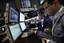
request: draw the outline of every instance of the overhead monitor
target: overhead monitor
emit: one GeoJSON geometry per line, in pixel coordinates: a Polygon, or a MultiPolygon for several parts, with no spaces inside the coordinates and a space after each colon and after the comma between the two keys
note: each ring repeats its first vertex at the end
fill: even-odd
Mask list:
{"type": "Polygon", "coordinates": [[[26,28],[26,27],[25,23],[20,23],[20,25],[23,32],[26,28]]]}
{"type": "Polygon", "coordinates": [[[9,25],[10,34],[11,34],[13,41],[15,41],[22,33],[21,28],[20,30],[20,25],[18,24],[14,24],[16,25],[9,25]]]}
{"type": "Polygon", "coordinates": [[[21,0],[21,4],[22,8],[26,8],[31,7],[31,0],[21,0]]]}
{"type": "Polygon", "coordinates": [[[19,22],[19,14],[14,8],[10,7],[9,10],[9,22],[19,22]]]}
{"type": "Polygon", "coordinates": [[[25,15],[24,14],[20,12],[20,22],[26,21],[25,20],[25,15]]]}

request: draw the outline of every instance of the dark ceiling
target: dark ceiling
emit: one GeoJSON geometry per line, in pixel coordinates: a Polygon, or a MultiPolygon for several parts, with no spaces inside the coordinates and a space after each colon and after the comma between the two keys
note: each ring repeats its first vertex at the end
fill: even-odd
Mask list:
{"type": "Polygon", "coordinates": [[[13,0],[0,0],[3,2],[11,1],[13,0]]]}

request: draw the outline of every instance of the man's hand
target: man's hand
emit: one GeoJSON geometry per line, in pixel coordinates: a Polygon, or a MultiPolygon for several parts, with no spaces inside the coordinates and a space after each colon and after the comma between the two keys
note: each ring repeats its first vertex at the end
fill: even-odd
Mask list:
{"type": "Polygon", "coordinates": [[[52,31],[48,28],[44,28],[44,32],[49,32],[52,31]]]}

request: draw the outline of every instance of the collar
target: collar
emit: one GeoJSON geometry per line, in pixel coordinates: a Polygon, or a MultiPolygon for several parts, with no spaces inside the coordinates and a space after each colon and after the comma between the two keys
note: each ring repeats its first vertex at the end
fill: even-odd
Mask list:
{"type": "Polygon", "coordinates": [[[40,20],[43,21],[44,21],[44,19],[44,18],[40,20]]]}
{"type": "Polygon", "coordinates": [[[60,14],[63,8],[63,5],[59,10],[54,16],[54,19],[56,19],[60,14]]]}

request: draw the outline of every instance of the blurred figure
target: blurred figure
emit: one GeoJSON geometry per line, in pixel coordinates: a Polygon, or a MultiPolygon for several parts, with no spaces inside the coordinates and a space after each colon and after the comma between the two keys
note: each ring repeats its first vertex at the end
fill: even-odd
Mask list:
{"type": "Polygon", "coordinates": [[[48,15],[50,15],[54,16],[53,19],[53,25],[52,30],[52,34],[54,37],[54,41],[56,41],[58,43],[64,43],[64,8],[61,3],[62,3],[62,0],[43,0],[42,4],[44,8],[48,15]]]}
{"type": "Polygon", "coordinates": [[[44,9],[43,7],[41,11],[40,9],[38,12],[37,11],[39,20],[38,26],[38,30],[45,32],[48,32],[46,33],[50,32],[51,23],[50,20],[49,20],[46,18],[45,17],[44,12],[45,14],[44,9]]]}
{"type": "Polygon", "coordinates": [[[52,42],[55,43],[54,41],[48,39],[52,39],[51,30],[50,32],[51,28],[51,21],[47,15],[47,17],[44,15],[45,13],[44,7],[41,11],[40,8],[37,13],[38,13],[38,17],[39,21],[37,25],[38,27],[38,29],[36,33],[37,34],[41,37],[38,38],[42,39],[40,38],[44,38],[43,41],[44,39],[47,43],[51,42],[50,43],[52,42]],[[50,40],[49,41],[49,42],[46,41],[50,40]],[[47,40],[45,40],[45,39],[46,39],[47,40]]]}

